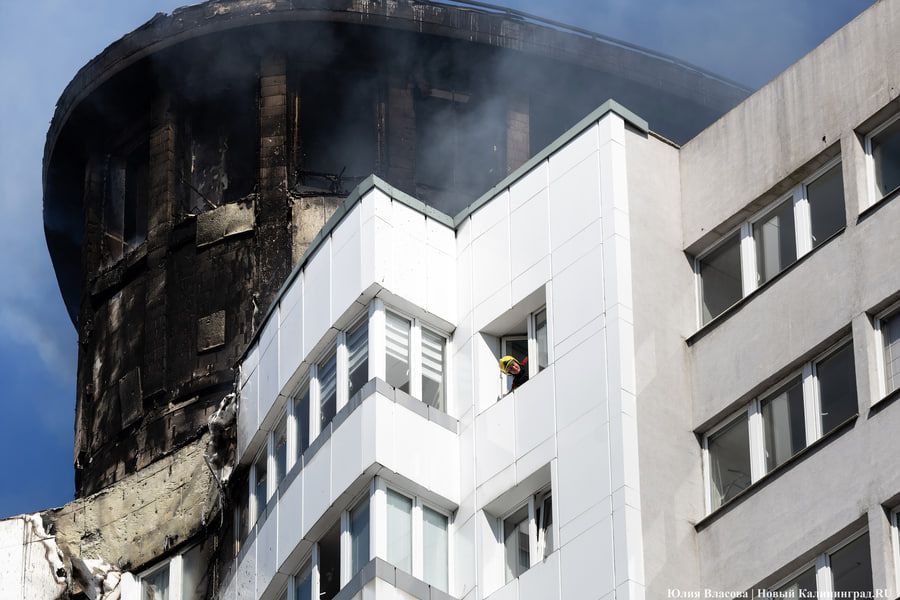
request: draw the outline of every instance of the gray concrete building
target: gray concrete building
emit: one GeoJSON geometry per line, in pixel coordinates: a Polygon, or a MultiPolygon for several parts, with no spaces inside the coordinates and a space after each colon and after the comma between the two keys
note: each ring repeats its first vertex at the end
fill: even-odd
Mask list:
{"type": "Polygon", "coordinates": [[[76,454],[80,499],[40,516],[0,521],[0,547],[12,548],[0,591],[38,598],[293,600],[379,598],[471,600],[868,597],[900,596],[900,472],[896,467],[900,365],[900,0],[881,0],[769,84],[736,106],[739,88],[689,67],[602,40],[545,28],[503,11],[424,4],[249,2],[208,2],[158,17],[86,66],[64,95],[49,135],[45,167],[48,244],[81,336],[76,454]],[[599,82],[575,99],[540,96],[540,73],[557,78],[561,63],[570,76],[598,73],[599,82]],[[478,105],[500,119],[478,142],[479,164],[466,163],[457,153],[478,105]],[[362,153],[333,154],[326,125],[300,117],[311,106],[327,117],[340,104],[331,136],[364,141],[362,153]],[[478,78],[472,57],[504,65],[545,64],[530,77],[478,78]],[[190,70],[217,56],[213,41],[231,40],[220,87],[190,70]],[[513,391],[496,366],[505,354],[525,364],[530,379],[513,391]],[[322,81],[355,93],[368,117],[321,91],[322,81]],[[433,60],[386,61],[400,38],[433,60]],[[303,54],[323,28],[343,51],[303,54]],[[229,110],[251,113],[254,127],[237,125],[218,103],[227,95],[229,110]],[[450,102],[454,120],[434,106],[450,102]],[[101,113],[106,125],[86,135],[101,113]]]}

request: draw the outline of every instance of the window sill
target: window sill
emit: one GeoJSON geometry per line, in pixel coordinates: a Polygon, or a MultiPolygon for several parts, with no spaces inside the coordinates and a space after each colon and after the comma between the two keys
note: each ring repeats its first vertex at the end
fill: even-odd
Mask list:
{"type": "Polygon", "coordinates": [[[899,187],[892,190],[880,199],[871,204],[860,211],[857,220],[857,224],[867,219],[881,208],[900,195],[900,187],[899,187]]]}
{"type": "Polygon", "coordinates": [[[807,260],[811,256],[839,236],[846,230],[846,225],[836,231],[807,253],[793,262],[771,278],[746,295],[705,324],[700,327],[697,331],[686,338],[686,342],[688,346],[692,345],[729,318],[738,312],[743,306],[762,293],[807,260]]]}
{"type": "Polygon", "coordinates": [[[814,453],[820,448],[852,429],[859,416],[858,414],[854,414],[825,435],[804,448],[766,474],[719,507],[694,524],[695,531],[700,532],[748,498],[785,473],[814,453]]]}
{"type": "Polygon", "coordinates": [[[870,418],[892,403],[900,397],[900,388],[898,388],[878,399],[870,406],[868,417],[870,418]]]}

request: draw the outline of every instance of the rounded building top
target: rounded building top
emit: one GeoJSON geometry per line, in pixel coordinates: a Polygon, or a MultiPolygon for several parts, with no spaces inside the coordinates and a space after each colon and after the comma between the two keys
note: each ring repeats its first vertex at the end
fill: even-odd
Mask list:
{"type": "MultiPolygon", "coordinates": [[[[424,99],[469,106],[469,124],[497,115],[487,97],[528,98],[510,113],[524,114],[529,121],[525,150],[507,151],[501,166],[463,186],[459,174],[428,179],[429,159],[420,148],[438,146],[438,137],[421,136],[426,125],[446,124],[440,111],[424,114],[416,107],[417,131],[408,174],[382,151],[374,149],[371,159],[335,158],[333,173],[355,168],[354,177],[375,173],[428,202],[428,191],[449,186],[474,198],[598,105],[611,97],[648,121],[654,131],[681,144],[749,95],[749,89],[676,59],[609,38],[514,11],[475,2],[434,3],[415,0],[213,0],[156,16],[103,51],[79,71],[61,95],[47,137],[44,158],[44,228],[62,294],[74,322],[78,316],[85,271],[94,272],[97,265],[82,265],[85,165],[99,157],[130,156],[140,147],[132,133],[149,128],[158,115],[203,98],[206,106],[221,104],[222,95],[246,86],[242,75],[253,73],[257,80],[240,99],[249,107],[258,100],[258,75],[268,56],[278,53],[288,62],[288,87],[313,71],[322,74],[302,92],[319,95],[305,104],[323,112],[320,121],[343,114],[325,114],[334,101],[324,99],[322,89],[331,87],[344,105],[363,92],[347,84],[348,78],[372,88],[376,98],[382,83],[406,76],[405,86],[424,99]],[[292,77],[290,70],[296,66],[305,76],[292,77]]],[[[306,172],[333,171],[325,158],[332,149],[310,158],[311,138],[332,136],[323,129],[295,144],[306,172]]],[[[330,125],[337,137],[358,124],[342,116],[330,125]]],[[[459,138],[485,127],[462,127],[458,109],[454,122],[459,138]]],[[[409,138],[393,119],[387,137],[409,138]]],[[[439,208],[451,213],[453,201],[435,202],[439,208]]],[[[243,159],[252,161],[258,150],[249,149],[243,159]]],[[[485,162],[474,151],[471,165],[485,162]]],[[[472,142],[496,146],[495,141],[476,139],[472,142]]],[[[195,132],[204,127],[196,118],[192,124],[195,132]]],[[[287,136],[294,135],[289,121],[287,136]]]]}

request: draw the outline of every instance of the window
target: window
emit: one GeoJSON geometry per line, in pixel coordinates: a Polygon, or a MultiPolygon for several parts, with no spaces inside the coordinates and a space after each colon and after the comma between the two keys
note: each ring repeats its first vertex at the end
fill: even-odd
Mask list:
{"type": "Polygon", "coordinates": [[[346,342],[348,357],[348,363],[347,398],[351,397],[362,388],[369,379],[368,358],[368,319],[364,318],[351,330],[346,335],[346,342]]]}
{"type": "Polygon", "coordinates": [[[422,393],[422,401],[444,412],[446,411],[444,392],[445,341],[442,336],[427,329],[422,328],[422,377],[421,381],[422,393]]]}
{"type": "Polygon", "coordinates": [[[254,463],[251,478],[254,483],[252,492],[253,494],[254,505],[252,508],[251,523],[255,523],[263,513],[265,511],[268,499],[267,478],[267,468],[268,456],[266,452],[262,452],[254,463]]]}
{"type": "Polygon", "coordinates": [[[715,510],[812,443],[829,433],[857,413],[856,385],[852,345],[845,341],[814,360],[803,365],[800,370],[754,400],[740,413],[706,435],[704,439],[709,505],[710,511],[715,510]]]}
{"type": "Polygon", "coordinates": [[[169,600],[169,564],[167,563],[150,574],[142,576],[141,581],[141,596],[142,600],[169,600]]]}
{"type": "Polygon", "coordinates": [[[351,543],[350,577],[356,574],[368,561],[370,557],[370,550],[369,531],[370,527],[368,495],[359,505],[350,512],[349,517],[350,545],[351,543]]]}
{"type": "Polygon", "coordinates": [[[830,164],[796,187],[787,195],[727,236],[709,251],[698,256],[695,265],[699,285],[700,323],[706,324],[741,299],[765,283],[843,228],[846,225],[841,162],[830,164]]]}
{"type": "Polygon", "coordinates": [[[249,487],[247,481],[237,481],[235,487],[237,494],[235,501],[234,524],[235,538],[234,555],[237,556],[244,542],[249,534],[250,526],[250,502],[249,487]]]}
{"type": "Polygon", "coordinates": [[[813,564],[801,568],[799,572],[771,588],[773,593],[762,594],[764,598],[805,597],[831,597],[832,593],[860,593],[864,598],[873,592],[872,568],[869,547],[869,537],[867,533],[861,533],[816,558],[813,564]],[[793,592],[793,596],[784,595],[793,592]]]}
{"type": "Polygon", "coordinates": [[[448,524],[449,520],[447,516],[424,505],[422,510],[423,526],[423,552],[423,581],[443,591],[447,591],[449,582],[449,555],[448,524]]]}
{"type": "Polygon", "coordinates": [[[883,373],[881,378],[883,383],[883,396],[891,393],[900,387],[900,310],[894,306],[890,311],[876,319],[876,333],[880,340],[880,344],[883,348],[881,365],[883,373]]]}
{"type": "Polygon", "coordinates": [[[313,600],[312,585],[312,570],[311,565],[307,565],[296,574],[293,576],[293,587],[294,591],[293,600],[313,600]]]}
{"type": "Polygon", "coordinates": [[[448,591],[449,577],[449,542],[448,533],[449,517],[441,512],[424,504],[420,498],[407,495],[387,487],[383,481],[378,480],[379,489],[385,489],[386,509],[385,520],[387,537],[386,552],[387,560],[396,567],[444,591],[448,591]],[[417,561],[414,557],[420,557],[417,561]]]}
{"type": "MultiPolygon", "coordinates": [[[[547,311],[545,307],[528,315],[524,324],[525,333],[506,335],[501,338],[501,356],[512,356],[525,367],[527,374],[526,381],[530,378],[535,376],[549,365],[549,348],[547,318],[547,311]]],[[[510,375],[501,375],[503,381],[502,394],[512,389],[514,377],[510,375]]]]}
{"type": "Polygon", "coordinates": [[[386,382],[399,390],[409,393],[410,339],[411,321],[389,311],[386,311],[386,382]]]}
{"type": "Polygon", "coordinates": [[[317,366],[317,379],[319,387],[319,432],[324,431],[327,426],[335,416],[337,407],[337,371],[336,354],[333,349],[317,366]]]}
{"type": "Polygon", "coordinates": [[[299,461],[302,454],[310,444],[310,401],[309,382],[305,380],[293,395],[291,401],[294,426],[295,454],[294,462],[299,461]]]}
{"type": "Polygon", "coordinates": [[[139,587],[141,600],[201,600],[206,598],[209,584],[207,569],[210,558],[210,542],[204,542],[190,548],[139,576],[137,582],[139,587]]]}
{"type": "Polygon", "coordinates": [[[742,298],[741,269],[741,258],[739,244],[740,238],[737,231],[709,253],[698,260],[697,270],[699,275],[702,318],[702,323],[706,323],[742,298]]]}
{"type": "MultiPolygon", "coordinates": [[[[404,316],[391,309],[383,309],[385,329],[385,381],[392,386],[410,395],[443,412],[447,410],[446,395],[447,336],[423,324],[420,319],[404,316]]],[[[380,302],[376,300],[376,310],[383,310],[380,302]]]]}
{"type": "Polygon", "coordinates": [[[324,600],[331,600],[339,591],[342,585],[341,576],[341,522],[339,521],[318,541],[318,549],[319,599],[324,600]]]}
{"type": "Polygon", "coordinates": [[[395,566],[408,573],[412,573],[412,514],[413,500],[388,488],[386,495],[387,560],[395,566]]]}
{"type": "Polygon", "coordinates": [[[273,447],[275,475],[273,482],[274,489],[271,495],[274,495],[278,486],[284,478],[287,468],[287,414],[284,413],[273,431],[273,447]]]}
{"type": "Polygon", "coordinates": [[[544,491],[528,499],[528,503],[519,507],[508,516],[502,520],[502,530],[504,551],[505,579],[507,583],[518,577],[531,567],[550,555],[554,548],[552,526],[552,503],[550,491],[544,491]]]}
{"type": "Polygon", "coordinates": [[[873,203],[888,195],[900,186],[900,117],[896,117],[866,138],[866,149],[869,160],[869,169],[872,186],[873,203]]]}
{"type": "Polygon", "coordinates": [[[750,471],[749,428],[746,414],[742,414],[707,438],[707,449],[709,465],[709,478],[711,485],[711,509],[715,510],[724,503],[730,500],[741,491],[749,486],[751,482],[750,471]]]}

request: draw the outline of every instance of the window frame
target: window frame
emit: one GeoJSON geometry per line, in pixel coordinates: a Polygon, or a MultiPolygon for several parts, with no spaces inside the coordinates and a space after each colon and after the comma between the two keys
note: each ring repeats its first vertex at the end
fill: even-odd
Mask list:
{"type": "MultiPolygon", "coordinates": [[[[548,368],[553,361],[551,349],[552,347],[551,340],[549,310],[546,303],[526,315],[526,332],[500,336],[500,357],[510,354],[508,343],[518,341],[525,341],[527,346],[528,370],[528,381],[535,377],[542,371],[548,368]],[[540,348],[537,336],[537,328],[538,316],[541,312],[545,312],[547,364],[543,369],[540,364],[540,348]],[[532,362],[531,357],[535,357],[537,359],[532,362]]],[[[505,374],[501,371],[499,376],[500,386],[500,397],[509,394],[513,377],[505,374]]]]}
{"type": "MultiPolygon", "coordinates": [[[[546,533],[540,534],[546,531],[537,520],[537,506],[543,507],[545,501],[549,499],[551,504],[550,525],[551,537],[554,541],[559,539],[556,522],[552,514],[554,504],[551,486],[543,486],[538,492],[532,494],[523,502],[519,502],[511,509],[505,512],[497,519],[499,536],[499,543],[501,548],[504,586],[517,579],[558,550],[558,547],[554,547],[547,551],[546,546],[541,544],[542,539],[546,544],[546,533]],[[506,522],[524,507],[527,507],[527,524],[529,543],[529,565],[521,572],[511,577],[507,571],[506,522]]],[[[540,520],[544,521],[543,513],[540,520]]]]}
{"type": "Polygon", "coordinates": [[[387,317],[389,313],[408,321],[410,325],[408,347],[409,372],[408,395],[446,414],[450,414],[452,393],[450,372],[452,368],[452,335],[442,328],[411,313],[385,303],[377,297],[370,305],[370,322],[369,326],[370,338],[370,359],[378,353],[377,361],[370,362],[370,378],[376,377],[390,384],[386,377],[387,327],[387,317]],[[443,358],[441,387],[443,408],[436,407],[423,399],[422,381],[423,377],[423,330],[443,340],[443,358]]]}
{"type": "MultiPolygon", "coordinates": [[[[184,556],[194,550],[201,548],[203,542],[188,545],[175,554],[145,570],[134,575],[130,582],[123,585],[122,596],[124,600],[135,599],[142,599],[144,595],[144,583],[146,578],[160,573],[164,570],[168,570],[168,584],[167,588],[168,600],[184,600],[184,575],[185,563],[184,556]]],[[[128,580],[123,578],[123,583],[128,580]]]]}
{"type": "MultiPolygon", "coordinates": [[[[735,227],[731,228],[714,243],[696,255],[693,261],[693,268],[696,281],[697,307],[696,315],[698,327],[702,328],[715,320],[744,298],[750,295],[822,245],[823,239],[816,244],[813,239],[811,205],[809,201],[808,187],[825,175],[834,167],[843,164],[842,157],[838,155],[824,164],[791,188],[791,190],[781,195],[735,227]],[[738,235],[738,249],[740,257],[740,265],[741,297],[734,303],[717,314],[704,321],[703,310],[703,285],[701,267],[702,261],[728,243],[736,231],[738,235]],[[795,258],[764,280],[761,279],[757,249],[757,239],[754,235],[754,227],[771,216],[788,201],[792,201],[794,225],[794,242],[795,258]]],[[[846,194],[842,192],[843,205],[846,211],[846,194]]],[[[831,234],[836,235],[842,228],[831,234]]]]}
{"type": "Polygon", "coordinates": [[[891,396],[900,389],[900,379],[895,384],[893,389],[888,389],[888,380],[889,368],[886,355],[886,341],[884,329],[886,322],[896,319],[900,325],[900,302],[896,302],[874,316],[873,325],[875,336],[875,343],[878,355],[876,361],[876,374],[878,381],[876,398],[873,404],[886,399],[891,396]]]}
{"type": "MultiPolygon", "coordinates": [[[[828,547],[825,551],[817,554],[812,561],[807,561],[801,566],[791,572],[791,574],[764,588],[764,595],[760,596],[761,600],[770,600],[774,591],[801,575],[811,567],[813,567],[816,584],[816,597],[830,598],[834,590],[834,580],[831,567],[831,557],[835,554],[860,538],[869,534],[869,529],[865,527],[857,531],[833,545],[828,547]]],[[[870,565],[872,560],[871,538],[870,536],[868,548],[870,565]]]]}
{"type": "Polygon", "coordinates": [[[900,121],[900,113],[897,113],[866,134],[864,140],[864,148],[865,152],[867,185],[869,198],[867,208],[875,205],[900,190],[899,185],[883,194],[879,192],[875,171],[876,167],[872,144],[872,140],[880,134],[900,121]]]}
{"type": "MultiPolygon", "coordinates": [[[[820,383],[818,373],[818,365],[849,347],[854,364],[854,383],[856,362],[852,336],[846,336],[831,345],[757,394],[744,407],[732,412],[703,434],[701,445],[705,485],[706,511],[709,515],[735,499],[719,500],[718,506],[714,506],[712,478],[712,465],[709,448],[709,439],[736,421],[742,414],[746,414],[748,429],[748,446],[750,457],[750,484],[748,489],[820,440],[825,438],[840,427],[834,427],[827,432],[823,431],[820,383]],[[805,443],[803,447],[769,470],[766,460],[765,426],[762,411],[762,404],[786,389],[799,376],[802,391],[805,443]]],[[[856,385],[856,410],[853,414],[858,416],[858,385],[856,385]]]]}
{"type": "Polygon", "coordinates": [[[388,558],[387,496],[390,491],[411,501],[410,523],[411,547],[411,570],[408,574],[448,594],[452,578],[453,554],[453,538],[452,533],[453,515],[445,509],[404,488],[386,480],[380,477],[375,478],[375,493],[378,499],[373,502],[377,505],[377,517],[383,533],[380,537],[384,542],[383,548],[376,548],[375,556],[379,556],[399,570],[407,572],[402,566],[392,564],[388,558]],[[447,579],[446,589],[425,580],[424,531],[424,512],[426,508],[446,518],[447,522],[446,532],[447,536],[447,563],[446,567],[447,579]]]}

